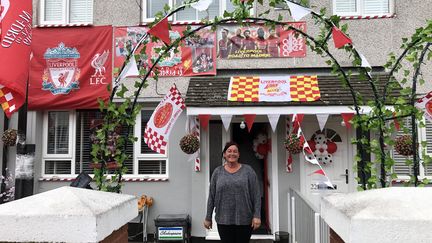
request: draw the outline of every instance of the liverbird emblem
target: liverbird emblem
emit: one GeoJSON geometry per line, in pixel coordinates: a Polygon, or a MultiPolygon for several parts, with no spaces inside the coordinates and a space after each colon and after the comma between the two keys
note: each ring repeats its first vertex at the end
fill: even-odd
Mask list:
{"type": "Polygon", "coordinates": [[[97,76],[98,74],[101,76],[105,74],[105,63],[107,60],[109,53],[109,52],[110,51],[106,50],[101,54],[97,53],[93,58],[91,62],[91,66],[95,69],[95,74],[94,72],[93,76],[97,76]]]}
{"type": "Polygon", "coordinates": [[[2,21],[8,11],[8,10],[10,6],[10,1],[8,0],[2,0],[0,4],[0,22],[2,21]]]}

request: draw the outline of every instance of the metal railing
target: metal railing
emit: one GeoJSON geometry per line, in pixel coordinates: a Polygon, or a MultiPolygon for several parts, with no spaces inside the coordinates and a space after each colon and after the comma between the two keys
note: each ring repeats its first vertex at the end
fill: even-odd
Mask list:
{"type": "Polygon", "coordinates": [[[297,191],[290,188],[288,197],[289,199],[290,210],[289,216],[291,228],[291,242],[296,243],[329,243],[329,227],[325,222],[320,215],[319,210],[317,209],[297,191]]]}

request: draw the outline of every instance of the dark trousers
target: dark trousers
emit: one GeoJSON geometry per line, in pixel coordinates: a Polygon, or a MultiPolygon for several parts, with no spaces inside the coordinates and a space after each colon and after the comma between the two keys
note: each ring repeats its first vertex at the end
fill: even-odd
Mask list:
{"type": "Polygon", "coordinates": [[[221,239],[221,242],[226,243],[249,243],[249,241],[251,237],[252,229],[251,225],[225,225],[217,224],[218,230],[219,235],[221,239]]]}

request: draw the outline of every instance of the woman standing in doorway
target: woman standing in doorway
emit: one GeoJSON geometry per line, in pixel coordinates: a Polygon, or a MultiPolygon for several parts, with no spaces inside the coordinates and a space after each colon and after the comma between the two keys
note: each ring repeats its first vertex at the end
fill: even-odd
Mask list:
{"type": "Polygon", "coordinates": [[[225,243],[248,243],[250,239],[252,231],[260,227],[261,223],[260,217],[261,203],[259,187],[257,177],[254,170],[249,165],[239,163],[239,147],[237,143],[233,142],[228,142],[223,149],[223,156],[225,163],[215,169],[211,178],[206,217],[204,222],[204,226],[207,230],[212,228],[212,217],[213,209],[215,209],[217,226],[221,241],[225,243]]]}

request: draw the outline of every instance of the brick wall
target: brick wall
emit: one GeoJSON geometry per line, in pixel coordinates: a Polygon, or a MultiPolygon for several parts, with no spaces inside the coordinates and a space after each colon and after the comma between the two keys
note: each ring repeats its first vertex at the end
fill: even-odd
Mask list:
{"type": "Polygon", "coordinates": [[[119,229],[115,231],[110,235],[108,236],[103,240],[99,243],[128,243],[128,224],[126,224],[119,229]]]}
{"type": "Polygon", "coordinates": [[[340,237],[337,233],[330,228],[330,243],[345,243],[340,237]]]}

